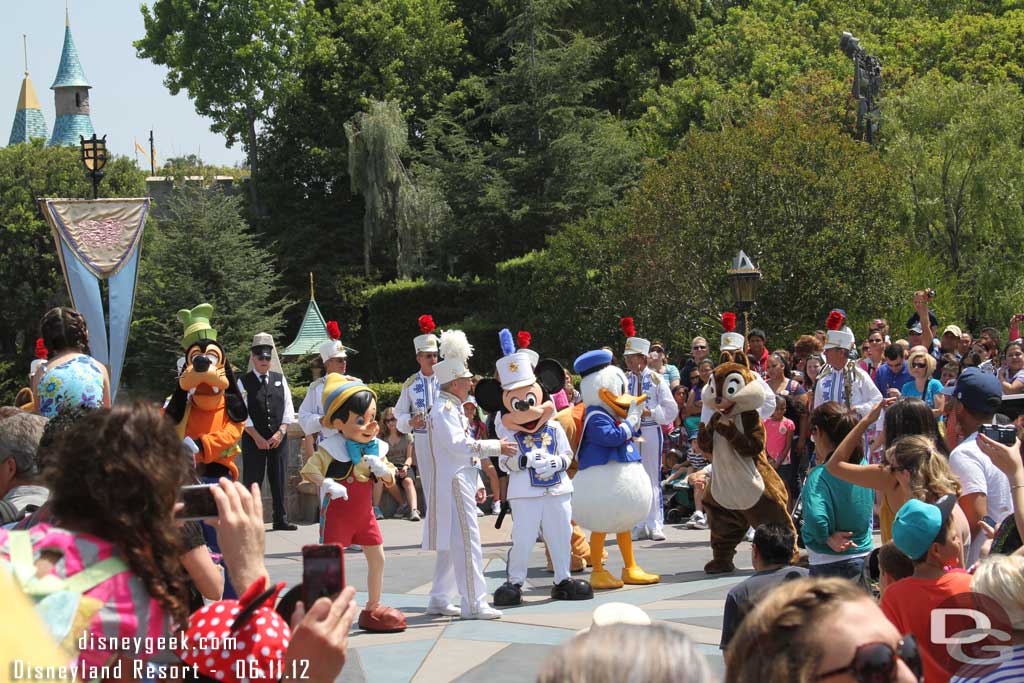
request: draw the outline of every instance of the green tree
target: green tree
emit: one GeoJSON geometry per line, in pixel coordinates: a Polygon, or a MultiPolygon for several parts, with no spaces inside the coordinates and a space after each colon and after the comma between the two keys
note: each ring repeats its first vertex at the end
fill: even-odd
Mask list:
{"type": "Polygon", "coordinates": [[[874,149],[857,142],[826,122],[779,102],[762,106],[747,125],[690,133],[679,150],[668,157],[664,166],[653,166],[621,204],[572,225],[549,238],[547,250],[538,258],[531,291],[537,296],[538,319],[533,323],[541,340],[565,340],[558,353],[571,354],[576,340],[587,339],[597,344],[622,341],[616,327],[619,316],[632,315],[645,335],[674,340],[678,346],[695,333],[717,338],[719,313],[732,307],[724,270],[740,248],[751,256],[764,275],[752,321],[767,330],[770,339],[785,340],[821,325],[831,307],[844,307],[855,322],[895,308],[895,265],[901,258],[900,235],[902,220],[896,176],[874,149]]]}
{"type": "Polygon", "coordinates": [[[154,398],[163,397],[173,387],[176,357],[180,355],[182,330],[176,316],[178,310],[206,302],[214,306],[212,324],[235,366],[246,367],[252,335],[260,331],[276,335],[281,331],[284,311],[291,303],[278,295],[279,280],[271,245],[260,245],[242,218],[239,198],[225,196],[217,190],[189,183],[178,189],[160,208],[160,219],[148,229],[144,239],[135,310],[125,371],[125,382],[134,394],[154,398]]]}
{"type": "Polygon", "coordinates": [[[146,35],[133,43],[139,56],[169,68],[165,83],[172,95],[186,89],[197,111],[213,120],[211,130],[224,134],[230,146],[240,140],[246,152],[253,177],[249,184],[254,215],[261,215],[257,182],[260,166],[258,127],[266,123],[268,116],[279,101],[277,96],[294,73],[291,63],[299,36],[304,4],[298,0],[156,0],[152,6],[141,5],[146,35]]]}
{"type": "Polygon", "coordinates": [[[1008,312],[992,310],[1000,290],[1019,280],[1016,264],[1004,257],[1014,252],[1024,234],[1024,149],[1024,97],[1018,88],[1005,85],[984,86],[958,82],[933,74],[914,82],[903,96],[891,102],[892,122],[886,138],[890,158],[905,180],[905,199],[912,214],[917,242],[936,255],[965,296],[966,307],[958,312],[972,327],[982,321],[991,322],[1008,312]]]}
{"type": "MultiPolygon", "coordinates": [[[[0,273],[4,274],[0,294],[4,303],[0,310],[0,366],[9,362],[9,373],[0,374],[0,396],[6,397],[5,404],[12,403],[14,390],[25,384],[41,317],[51,306],[68,304],[67,291],[57,258],[53,236],[36,203],[37,198],[84,198],[92,196],[91,180],[85,176],[78,147],[45,147],[42,139],[31,142],[0,148],[0,273]]],[[[101,197],[136,197],[145,195],[144,175],[127,157],[117,157],[108,162],[99,190],[101,197]]]]}
{"type": "Polygon", "coordinates": [[[511,21],[502,39],[511,55],[498,72],[491,77],[470,76],[447,98],[444,111],[427,122],[425,147],[419,160],[439,171],[446,199],[454,214],[448,232],[442,237],[455,274],[492,272],[496,255],[515,256],[539,247],[547,234],[592,209],[612,204],[635,179],[639,170],[639,150],[621,121],[589,104],[601,83],[591,72],[603,48],[600,40],[556,29],[557,16],[571,3],[530,0],[511,21]]]}
{"type": "MultiPolygon", "coordinates": [[[[448,0],[319,0],[308,3],[295,80],[281,93],[282,105],[276,108],[264,133],[265,153],[261,174],[261,190],[271,215],[260,227],[263,234],[280,245],[279,255],[283,279],[290,292],[305,293],[310,271],[315,272],[319,302],[345,302],[337,314],[340,320],[358,303],[355,296],[368,282],[359,287],[335,286],[339,279],[363,278],[362,238],[363,198],[352,193],[348,170],[348,144],[343,125],[358,112],[367,110],[371,100],[397,100],[416,137],[420,118],[432,115],[438,100],[451,86],[453,71],[462,61],[463,30],[448,0]],[[337,296],[327,299],[328,291],[335,291],[337,296]]],[[[394,277],[395,269],[382,261],[379,277],[394,277]]]]}

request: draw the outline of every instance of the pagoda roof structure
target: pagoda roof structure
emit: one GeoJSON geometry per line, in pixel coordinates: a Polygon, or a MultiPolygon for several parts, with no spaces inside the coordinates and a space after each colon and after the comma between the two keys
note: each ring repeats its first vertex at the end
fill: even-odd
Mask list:
{"type": "Polygon", "coordinates": [[[293,341],[285,348],[280,351],[282,356],[298,356],[318,353],[320,345],[331,340],[327,330],[326,322],[315,300],[313,289],[312,272],[310,278],[310,299],[297,335],[293,341]]]}

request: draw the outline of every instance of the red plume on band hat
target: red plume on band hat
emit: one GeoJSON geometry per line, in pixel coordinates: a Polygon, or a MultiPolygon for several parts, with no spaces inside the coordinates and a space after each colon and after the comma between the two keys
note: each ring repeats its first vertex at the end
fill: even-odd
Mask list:
{"type": "Polygon", "coordinates": [[[427,334],[433,332],[436,326],[431,315],[423,314],[418,319],[418,324],[422,334],[427,334]]]}
{"type": "Polygon", "coordinates": [[[517,334],[517,345],[519,349],[524,349],[529,348],[532,339],[532,335],[527,331],[519,331],[517,334]]]}
{"type": "Polygon", "coordinates": [[[636,337],[636,332],[634,324],[634,319],[631,317],[624,317],[620,319],[620,326],[626,337],[636,337]]]}
{"type": "Polygon", "coordinates": [[[736,317],[735,313],[729,312],[722,312],[721,319],[723,330],[728,333],[734,332],[736,325],[736,317]]]}
{"type": "Polygon", "coordinates": [[[35,358],[44,360],[48,358],[48,352],[46,348],[45,344],[42,338],[37,338],[34,351],[35,358]]]}
{"type": "Polygon", "coordinates": [[[340,340],[340,329],[336,321],[327,321],[327,332],[329,337],[334,340],[340,340]]]}
{"type": "Polygon", "coordinates": [[[826,328],[829,330],[839,330],[844,321],[844,315],[836,310],[832,310],[829,314],[826,323],[826,328]]]}

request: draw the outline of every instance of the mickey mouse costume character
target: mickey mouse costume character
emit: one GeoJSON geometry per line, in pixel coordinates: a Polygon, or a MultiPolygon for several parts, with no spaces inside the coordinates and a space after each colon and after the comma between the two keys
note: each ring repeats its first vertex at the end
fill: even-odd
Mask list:
{"type": "Polygon", "coordinates": [[[652,489],[634,441],[639,433],[644,396],[632,396],[627,393],[627,379],[622,370],[612,365],[612,353],[603,349],[585,352],[574,361],[574,369],[582,376],[580,391],[586,409],[577,457],[579,470],[573,481],[573,512],[578,523],[592,532],[590,545],[593,570],[590,582],[594,589],[621,588],[625,583],[642,585],[660,582],[660,577],[646,572],[635,563],[630,530],[648,514],[652,498],[652,489]],[[614,533],[624,562],[620,581],[604,568],[601,551],[607,533],[614,533]]]}
{"type": "Polygon", "coordinates": [[[399,610],[381,605],[385,556],[382,536],[372,509],[373,477],[379,478],[387,487],[395,484],[395,468],[385,459],[389,444],[377,438],[379,424],[376,419],[376,394],[360,380],[333,373],[327,376],[323,389],[323,425],[336,431],[321,442],[318,449],[300,471],[304,478],[321,488],[320,543],[335,543],[347,547],[355,543],[361,545],[368,564],[368,601],[359,618],[359,626],[365,630],[376,632],[397,632],[406,629],[405,617],[399,610]]]}
{"type": "Polygon", "coordinates": [[[247,409],[223,347],[217,341],[217,331],[211,327],[209,320],[213,310],[212,305],[204,303],[192,309],[181,309],[176,316],[185,327],[182,345],[186,350],[185,364],[164,412],[176,422],[179,435],[194,453],[199,473],[204,482],[213,483],[223,476],[237,481],[239,473],[235,460],[240,451],[239,443],[248,414],[247,409]]]}
{"type": "Polygon", "coordinates": [[[550,597],[559,600],[584,600],[593,598],[592,588],[587,582],[571,578],[570,571],[572,506],[571,502],[572,484],[566,472],[573,458],[573,453],[563,428],[554,418],[555,410],[550,394],[564,385],[564,369],[555,360],[546,359],[538,362],[535,375],[531,356],[513,348],[511,332],[504,328],[499,334],[502,350],[506,355],[496,362],[498,378],[478,381],[475,391],[476,400],[486,410],[495,415],[495,432],[499,438],[516,442],[518,453],[499,456],[499,466],[509,474],[508,496],[514,503],[515,513],[507,581],[494,592],[494,604],[499,607],[521,604],[530,552],[542,528],[556,576],[550,597]]]}

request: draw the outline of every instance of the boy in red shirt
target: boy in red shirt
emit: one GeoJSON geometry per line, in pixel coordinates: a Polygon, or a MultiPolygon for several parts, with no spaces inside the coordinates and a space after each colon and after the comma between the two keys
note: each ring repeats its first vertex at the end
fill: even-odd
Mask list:
{"type": "MultiPolygon", "coordinates": [[[[946,683],[964,663],[953,658],[945,643],[933,643],[932,638],[932,611],[938,607],[950,607],[956,596],[970,592],[971,575],[958,566],[962,542],[950,523],[952,510],[956,504],[956,496],[945,495],[934,505],[912,498],[899,509],[893,525],[893,543],[914,561],[914,575],[895,582],[882,594],[881,609],[901,634],[913,633],[919,645],[924,666],[924,683],[946,683]]],[[[976,625],[969,619],[945,618],[944,622],[946,636],[976,625]]]]}

